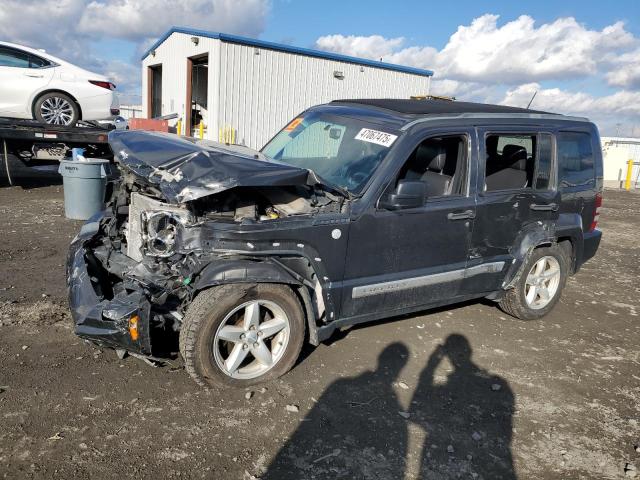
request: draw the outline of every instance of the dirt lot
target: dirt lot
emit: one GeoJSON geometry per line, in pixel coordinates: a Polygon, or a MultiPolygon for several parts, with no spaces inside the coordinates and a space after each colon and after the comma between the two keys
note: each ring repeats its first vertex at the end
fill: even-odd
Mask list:
{"type": "Polygon", "coordinates": [[[592,479],[632,477],[640,463],[640,247],[640,195],[607,191],[600,223],[606,236],[597,257],[569,281],[561,302],[545,321],[518,322],[487,303],[474,303],[354,329],[315,349],[307,349],[297,368],[277,382],[249,390],[203,390],[190,380],[178,361],[155,369],[135,357],[118,360],[114,351],[101,351],[75,338],[66,307],[63,265],[67,244],[81,224],[64,219],[61,187],[25,189],[13,187],[0,191],[0,478],[115,478],[134,475],[138,478],[345,478],[587,478],[592,479]]]}

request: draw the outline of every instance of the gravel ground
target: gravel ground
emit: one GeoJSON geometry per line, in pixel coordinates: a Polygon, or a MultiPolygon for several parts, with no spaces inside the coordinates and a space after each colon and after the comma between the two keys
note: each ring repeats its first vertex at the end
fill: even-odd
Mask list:
{"type": "Polygon", "coordinates": [[[178,359],[156,369],[131,356],[119,361],[114,351],[97,349],[74,337],[66,305],[63,266],[67,244],[81,224],[64,219],[61,187],[0,189],[0,478],[162,478],[261,479],[540,478],[632,478],[640,467],[640,282],[640,195],[607,190],[601,220],[604,238],[599,254],[569,281],[561,302],[544,321],[524,322],[511,319],[489,303],[470,303],[353,329],[314,349],[308,347],[296,368],[278,381],[248,390],[203,390],[189,379],[178,359]]]}

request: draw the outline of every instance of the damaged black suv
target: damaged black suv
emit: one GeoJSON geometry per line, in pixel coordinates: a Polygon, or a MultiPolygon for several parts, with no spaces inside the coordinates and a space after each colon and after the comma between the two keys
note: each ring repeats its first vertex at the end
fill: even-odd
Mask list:
{"type": "Polygon", "coordinates": [[[507,313],[522,319],[542,318],[557,302],[568,277],[597,251],[602,233],[596,228],[602,197],[602,161],[597,127],[585,119],[501,106],[431,100],[343,100],[311,108],[296,117],[259,152],[244,147],[136,131],[111,131],[110,142],[120,174],[111,184],[107,209],[86,223],[70,247],[68,263],[69,298],[77,335],[98,344],[145,356],[157,355],[174,337],[188,372],[201,385],[223,384],[244,385],[278,377],[293,367],[305,340],[316,346],[337,328],[476,298],[494,299],[507,313]]]}

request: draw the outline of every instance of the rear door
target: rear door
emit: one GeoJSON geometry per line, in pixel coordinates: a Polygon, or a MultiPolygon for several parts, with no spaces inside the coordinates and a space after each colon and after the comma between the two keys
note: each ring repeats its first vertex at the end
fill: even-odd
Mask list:
{"type": "Polygon", "coordinates": [[[31,101],[35,92],[39,91],[48,85],[54,73],[54,69],[49,61],[24,51],[0,45],[0,115],[31,118],[31,101]]]}
{"type": "Polygon", "coordinates": [[[481,160],[478,164],[477,205],[477,214],[471,241],[468,270],[480,265],[493,265],[494,269],[466,278],[462,290],[466,295],[493,291],[500,288],[504,275],[514,256],[514,251],[520,247],[521,240],[533,231],[543,229],[545,223],[557,221],[560,200],[556,185],[555,146],[552,132],[537,129],[496,127],[478,129],[481,160]]]}

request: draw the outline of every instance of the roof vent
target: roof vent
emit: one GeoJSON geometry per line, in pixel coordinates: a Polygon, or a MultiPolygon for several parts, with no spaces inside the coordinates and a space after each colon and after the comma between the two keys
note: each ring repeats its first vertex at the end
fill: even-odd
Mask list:
{"type": "Polygon", "coordinates": [[[341,71],[337,71],[337,70],[333,72],[333,76],[337,79],[342,80],[344,79],[344,73],[341,71]]]}

